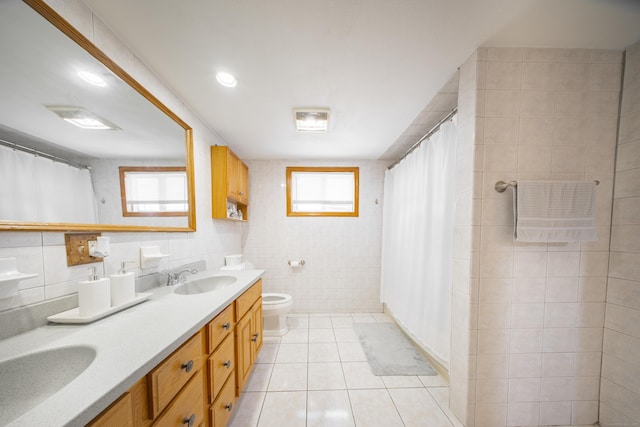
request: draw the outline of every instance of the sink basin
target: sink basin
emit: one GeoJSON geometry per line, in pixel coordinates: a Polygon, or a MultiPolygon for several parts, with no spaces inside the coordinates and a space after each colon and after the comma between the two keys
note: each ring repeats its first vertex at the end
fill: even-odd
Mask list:
{"type": "Polygon", "coordinates": [[[218,276],[211,276],[191,281],[183,284],[176,288],[175,293],[182,295],[190,295],[210,292],[230,286],[238,280],[235,276],[225,275],[220,275],[218,276]]]}
{"type": "Polygon", "coordinates": [[[82,373],[95,359],[96,353],[93,348],[82,346],[74,346],[72,347],[62,347],[26,355],[0,362],[0,377],[2,381],[2,387],[0,387],[0,425],[4,425],[19,417],[50,397],[82,373]]]}

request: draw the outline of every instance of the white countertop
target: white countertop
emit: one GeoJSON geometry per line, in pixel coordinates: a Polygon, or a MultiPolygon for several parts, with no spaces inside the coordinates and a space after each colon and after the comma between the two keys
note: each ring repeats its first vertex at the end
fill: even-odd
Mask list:
{"type": "MultiPolygon", "coordinates": [[[[19,426],[84,426],[194,334],[262,276],[264,270],[246,270],[242,271],[213,271],[198,273],[193,279],[214,275],[232,275],[238,278],[235,283],[225,288],[211,292],[192,295],[178,295],[173,292],[177,286],[154,288],[150,300],[90,324],[82,325],[64,325],[52,324],[0,341],[0,362],[27,354],[55,348],[81,345],[93,348],[97,353],[95,359],[85,371],[49,398],[9,424],[19,426]]],[[[24,384],[27,389],[33,384],[24,384]]]]}

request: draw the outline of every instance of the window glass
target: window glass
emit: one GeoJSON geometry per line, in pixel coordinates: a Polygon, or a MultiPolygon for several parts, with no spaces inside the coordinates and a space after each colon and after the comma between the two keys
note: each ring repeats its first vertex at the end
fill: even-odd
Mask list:
{"type": "Polygon", "coordinates": [[[350,167],[288,167],[287,172],[287,216],[358,216],[358,168],[350,167]]]}
{"type": "Polygon", "coordinates": [[[123,216],[186,216],[188,211],[188,196],[186,172],[184,167],[120,167],[121,194],[122,200],[123,216]]]}

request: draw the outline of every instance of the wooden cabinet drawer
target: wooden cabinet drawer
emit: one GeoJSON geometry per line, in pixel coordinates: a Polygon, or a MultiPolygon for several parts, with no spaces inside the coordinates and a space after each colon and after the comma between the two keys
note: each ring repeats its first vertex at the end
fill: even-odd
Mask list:
{"type": "Polygon", "coordinates": [[[235,370],[235,354],[234,337],[230,334],[215,352],[211,356],[208,360],[209,378],[209,403],[213,402],[217,395],[229,376],[235,370]]]}
{"type": "Polygon", "coordinates": [[[235,379],[233,375],[231,375],[223,387],[214,403],[210,408],[211,426],[214,427],[225,427],[227,424],[235,408],[236,401],[235,392],[235,379]]]}
{"type": "Polygon", "coordinates": [[[236,319],[241,319],[253,305],[258,298],[261,297],[262,291],[262,281],[260,278],[258,281],[240,296],[236,299],[236,319]]]}
{"type": "Polygon", "coordinates": [[[208,349],[207,353],[211,354],[222,341],[233,332],[234,324],[234,304],[232,303],[212,320],[207,326],[207,331],[208,337],[207,341],[208,345],[208,349]]]}
{"type": "Polygon", "coordinates": [[[204,425],[205,410],[204,406],[202,380],[203,382],[203,373],[200,371],[193,376],[185,388],[180,392],[176,398],[158,420],[154,423],[154,427],[183,427],[187,425],[192,427],[204,425]]]}
{"type": "Polygon", "coordinates": [[[90,427],[108,427],[112,426],[133,427],[132,408],[132,399],[130,393],[127,392],[123,395],[113,404],[89,424],[90,427]]]}
{"type": "Polygon", "coordinates": [[[150,414],[152,419],[157,417],[178,392],[195,374],[201,370],[202,362],[202,352],[203,348],[202,333],[198,332],[189,340],[157,366],[148,376],[149,386],[151,395],[150,400],[150,414]]]}

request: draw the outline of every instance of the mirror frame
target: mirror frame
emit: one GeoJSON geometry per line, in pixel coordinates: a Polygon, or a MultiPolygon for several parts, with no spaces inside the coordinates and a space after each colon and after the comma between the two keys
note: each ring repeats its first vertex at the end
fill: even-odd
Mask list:
{"type": "Polygon", "coordinates": [[[21,222],[0,220],[0,231],[83,231],[83,230],[116,232],[120,231],[127,232],[151,232],[155,231],[170,232],[181,232],[196,231],[196,210],[192,128],[146,89],[122,68],[118,65],[67,21],[42,0],[21,0],[66,35],[121,79],[185,130],[185,166],[187,175],[189,203],[188,222],[186,227],[149,226],[106,224],[51,223],[45,222],[21,222]]]}

